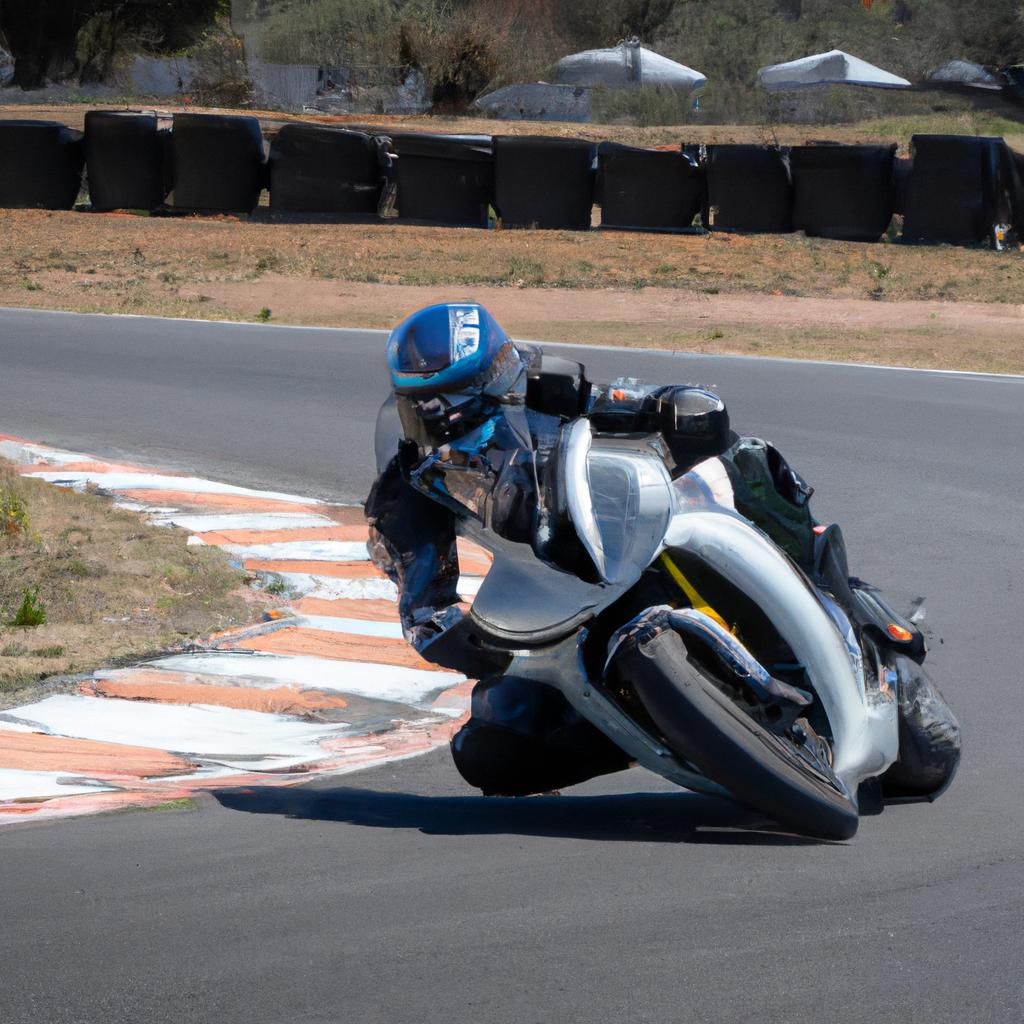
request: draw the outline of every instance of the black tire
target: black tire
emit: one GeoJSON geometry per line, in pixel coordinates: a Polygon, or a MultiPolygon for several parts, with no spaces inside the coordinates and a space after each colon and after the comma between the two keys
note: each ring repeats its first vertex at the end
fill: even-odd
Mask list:
{"type": "Polygon", "coordinates": [[[840,787],[838,782],[814,771],[787,740],[768,731],[741,710],[688,654],[680,635],[667,629],[638,643],[617,658],[619,670],[628,678],[645,708],[675,753],[695,765],[703,774],[726,788],[739,802],[803,834],[828,840],[846,840],[855,835],[859,823],[856,803],[840,787]]]}

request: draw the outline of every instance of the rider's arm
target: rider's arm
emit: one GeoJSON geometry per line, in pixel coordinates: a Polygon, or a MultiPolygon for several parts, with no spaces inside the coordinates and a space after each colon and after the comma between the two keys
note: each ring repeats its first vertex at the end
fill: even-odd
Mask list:
{"type": "Polygon", "coordinates": [[[370,532],[369,550],[374,564],[395,583],[399,591],[399,609],[404,636],[423,654],[431,641],[461,618],[457,588],[459,575],[454,514],[410,486],[402,467],[403,455],[401,451],[387,465],[375,483],[365,506],[370,532]]]}
{"type": "Polygon", "coordinates": [[[459,576],[454,513],[410,484],[408,477],[409,465],[403,465],[404,455],[415,459],[415,446],[403,449],[386,466],[373,487],[364,509],[370,525],[369,549],[373,562],[398,586],[400,616],[405,637],[425,659],[477,679],[504,667],[506,657],[486,652],[472,642],[470,624],[459,605],[457,587],[459,576]]]}

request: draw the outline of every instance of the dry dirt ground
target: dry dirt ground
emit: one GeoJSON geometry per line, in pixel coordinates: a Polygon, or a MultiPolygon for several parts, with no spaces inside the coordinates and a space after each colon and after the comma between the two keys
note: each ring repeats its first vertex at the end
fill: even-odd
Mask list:
{"type": "MultiPolygon", "coordinates": [[[[0,305],[334,326],[389,327],[418,306],[433,301],[474,298],[488,303],[518,337],[995,371],[1024,373],[1024,259],[1020,252],[839,242],[791,236],[669,235],[618,232],[486,231],[391,224],[274,223],[264,209],[252,217],[153,217],[82,212],[0,211],[0,305]]],[[[912,130],[1002,130],[1014,125],[878,122],[827,128],[753,126],[664,128],[495,122],[448,118],[360,119],[366,122],[432,131],[545,132],[659,145],[680,141],[798,141],[826,136],[844,141],[906,140],[912,130]]],[[[80,125],[87,106],[0,109],[0,116],[49,117],[80,125]]],[[[1024,149],[1024,135],[1007,137],[1024,149]]],[[[280,123],[287,115],[264,115],[280,123]]]]}
{"type": "Polygon", "coordinates": [[[50,675],[73,673],[172,648],[187,639],[258,620],[262,608],[243,585],[245,574],[230,567],[228,556],[216,547],[188,547],[186,531],[151,526],[134,512],[116,510],[108,498],[66,490],[18,474],[11,463],[0,458],[0,508],[8,512],[0,518],[0,708],[8,692],[50,675]],[[46,618],[37,625],[16,625],[27,592],[46,618]]]}
{"type": "Polygon", "coordinates": [[[391,225],[283,224],[231,218],[164,218],[70,212],[0,211],[0,305],[225,319],[331,326],[388,327],[427,301],[474,298],[489,304],[515,335],[529,338],[861,361],[1024,373],[1024,258],[1018,253],[846,243],[786,236],[681,236],[611,232],[480,231],[391,225]]]}

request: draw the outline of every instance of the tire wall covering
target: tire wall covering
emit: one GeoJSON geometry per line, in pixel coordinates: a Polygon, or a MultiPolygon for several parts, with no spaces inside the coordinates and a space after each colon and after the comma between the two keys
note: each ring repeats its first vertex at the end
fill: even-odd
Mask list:
{"type": "Polygon", "coordinates": [[[718,145],[707,147],[707,180],[708,184],[709,228],[748,232],[781,233],[792,231],[792,186],[787,149],[750,145],[718,145]]]}
{"type": "Polygon", "coordinates": [[[1014,164],[1016,173],[1016,196],[1014,210],[1014,226],[1019,235],[1024,235],[1024,153],[1010,152],[1014,164]]]}
{"type": "Polygon", "coordinates": [[[602,142],[598,149],[598,190],[602,226],[663,230],[677,230],[689,228],[705,203],[706,183],[703,169],[697,166],[681,151],[661,151],[640,149],[602,142]]]}
{"type": "Polygon", "coordinates": [[[155,115],[101,111],[91,111],[85,114],[85,153],[90,199],[93,208],[99,210],[131,209],[152,210],[162,205],[166,194],[164,151],[161,135],[155,115]]]}
{"type": "Polygon", "coordinates": [[[265,181],[264,149],[259,121],[255,117],[200,114],[174,114],[172,137],[173,174],[172,207],[176,210],[247,213],[255,208],[265,181]]]}
{"type": "Polygon", "coordinates": [[[364,217],[376,214],[381,188],[381,173],[376,142],[368,134],[337,128],[292,123],[282,127],[273,141],[270,151],[270,206],[274,212],[351,214],[364,217]]]}
{"type": "Polygon", "coordinates": [[[334,127],[296,122],[281,126],[267,161],[260,123],[255,117],[184,113],[174,115],[173,130],[162,130],[153,114],[104,110],[85,113],[85,135],[55,121],[0,119],[0,208],[72,209],[78,198],[86,165],[91,203],[96,210],[166,208],[176,212],[252,213],[267,186],[273,211],[361,218],[375,216],[384,182],[396,183],[399,221],[485,227],[492,207],[504,226],[588,231],[594,202],[600,204],[602,226],[654,231],[685,231],[699,212],[709,230],[774,233],[801,230],[812,236],[871,242],[885,234],[893,213],[902,214],[904,241],[969,245],[990,243],[996,226],[1011,226],[1024,238],[1024,154],[1011,150],[1001,138],[915,134],[911,141],[911,159],[897,159],[894,145],[849,146],[833,143],[785,148],[751,145],[682,146],[678,149],[655,150],[561,138],[383,132],[379,126],[334,127]]]}
{"type": "Polygon", "coordinates": [[[469,226],[486,227],[488,223],[488,207],[494,205],[494,159],[489,141],[448,139],[434,136],[420,136],[409,133],[390,136],[391,149],[397,154],[397,205],[400,219],[469,226]]]}
{"type": "Polygon", "coordinates": [[[81,188],[84,159],[81,134],[56,122],[7,120],[0,122],[0,207],[17,208],[72,209],[81,188]]]}
{"type": "Polygon", "coordinates": [[[851,241],[876,242],[888,229],[894,212],[895,200],[894,169],[896,145],[839,145],[795,146],[789,154],[793,186],[793,227],[811,236],[851,241]]]}
{"type": "Polygon", "coordinates": [[[943,242],[954,244],[982,243],[987,240],[995,224],[1008,223],[1015,217],[1014,204],[1016,185],[1013,156],[1002,139],[930,135],[915,135],[912,139],[913,164],[907,183],[903,237],[908,241],[943,242]]]}
{"type": "Polygon", "coordinates": [[[912,167],[912,160],[908,158],[897,158],[894,162],[893,174],[894,188],[894,213],[899,214],[905,213],[906,197],[909,185],[909,179],[912,167]]]}
{"type": "Polygon", "coordinates": [[[590,230],[595,187],[593,167],[595,148],[593,144],[577,140],[542,137],[494,136],[495,184],[497,210],[504,226],[575,230],[590,230]]]}

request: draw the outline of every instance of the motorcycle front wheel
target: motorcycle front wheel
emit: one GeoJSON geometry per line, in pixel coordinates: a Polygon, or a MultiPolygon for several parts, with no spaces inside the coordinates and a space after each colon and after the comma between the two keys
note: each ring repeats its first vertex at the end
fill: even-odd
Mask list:
{"type": "Polygon", "coordinates": [[[627,680],[672,751],[695,766],[701,773],[723,786],[740,803],[806,835],[829,840],[847,840],[856,833],[859,818],[856,802],[825,762],[802,753],[798,741],[770,731],[741,709],[720,687],[704,667],[689,654],[680,635],[669,628],[619,651],[616,668],[627,680]]]}

